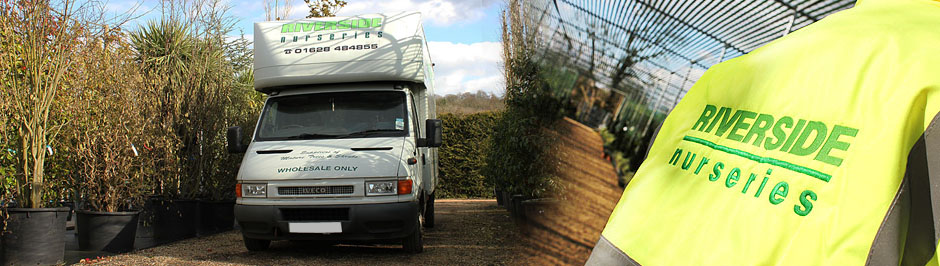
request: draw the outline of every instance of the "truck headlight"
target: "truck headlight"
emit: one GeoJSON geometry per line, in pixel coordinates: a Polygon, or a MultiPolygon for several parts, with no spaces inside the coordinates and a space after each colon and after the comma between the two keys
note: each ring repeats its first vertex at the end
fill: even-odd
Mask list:
{"type": "Polygon", "coordinates": [[[397,195],[397,181],[371,181],[365,183],[365,188],[366,196],[397,195]]]}
{"type": "Polygon", "coordinates": [[[241,184],[242,192],[242,197],[267,197],[267,184],[251,184],[245,183],[241,184]]]}

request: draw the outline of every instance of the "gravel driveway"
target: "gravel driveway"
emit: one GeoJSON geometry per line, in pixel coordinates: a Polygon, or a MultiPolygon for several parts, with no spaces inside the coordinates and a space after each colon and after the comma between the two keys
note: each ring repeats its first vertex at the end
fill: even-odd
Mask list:
{"type": "Polygon", "coordinates": [[[526,263],[522,261],[513,261],[517,252],[521,250],[518,231],[505,210],[496,205],[495,200],[437,200],[436,205],[436,227],[424,231],[425,244],[424,253],[413,255],[404,253],[399,245],[384,244],[370,245],[341,245],[327,246],[304,242],[274,241],[268,251],[250,253],[244,248],[241,236],[237,230],[210,236],[190,239],[171,244],[75,264],[114,265],[380,265],[493,265],[526,263]]]}

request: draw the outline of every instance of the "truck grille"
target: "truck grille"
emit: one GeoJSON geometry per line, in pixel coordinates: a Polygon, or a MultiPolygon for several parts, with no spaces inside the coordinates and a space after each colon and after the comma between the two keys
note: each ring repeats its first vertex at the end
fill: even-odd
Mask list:
{"type": "Polygon", "coordinates": [[[353,185],[344,185],[342,186],[305,186],[283,187],[278,187],[278,195],[313,195],[336,194],[353,194],[353,185]]]}
{"type": "Polygon", "coordinates": [[[283,220],[290,221],[344,221],[349,220],[349,208],[280,208],[283,220]]]}

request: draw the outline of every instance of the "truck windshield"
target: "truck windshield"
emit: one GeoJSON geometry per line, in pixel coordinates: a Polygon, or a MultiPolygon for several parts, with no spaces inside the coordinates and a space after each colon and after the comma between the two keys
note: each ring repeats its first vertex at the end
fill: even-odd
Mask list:
{"type": "Polygon", "coordinates": [[[263,111],[257,135],[257,141],[336,138],[357,138],[406,136],[408,131],[407,112],[405,106],[405,93],[398,91],[361,91],[357,92],[321,93],[275,97],[269,99],[263,111]]]}

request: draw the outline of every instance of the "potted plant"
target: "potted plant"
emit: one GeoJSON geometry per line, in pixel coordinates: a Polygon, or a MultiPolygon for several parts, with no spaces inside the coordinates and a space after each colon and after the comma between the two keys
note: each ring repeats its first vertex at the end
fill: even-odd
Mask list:
{"type": "Polygon", "coordinates": [[[84,89],[75,93],[76,104],[84,110],[74,121],[80,133],[76,140],[79,165],[77,188],[83,200],[81,208],[76,212],[79,250],[87,251],[105,251],[118,253],[133,250],[142,196],[147,189],[148,175],[152,174],[155,162],[153,153],[148,151],[147,145],[155,131],[148,103],[150,96],[145,89],[139,67],[131,58],[126,56],[130,50],[123,40],[122,32],[116,32],[99,40],[89,40],[90,44],[82,52],[85,59],[77,64],[84,70],[82,78],[78,78],[76,84],[84,89]]]}
{"type": "Polygon", "coordinates": [[[221,129],[217,134],[208,139],[206,147],[212,147],[204,151],[204,155],[210,159],[204,177],[200,180],[201,186],[199,205],[199,218],[198,235],[205,235],[232,229],[234,224],[235,184],[236,167],[239,163],[240,156],[232,155],[224,151],[225,144],[221,129]]]}
{"type": "Polygon", "coordinates": [[[199,208],[200,218],[199,235],[205,235],[230,230],[234,227],[234,207],[235,201],[234,197],[235,177],[234,173],[230,175],[218,174],[205,179],[206,196],[199,201],[199,208]]]}
{"type": "Polygon", "coordinates": [[[201,181],[200,202],[200,234],[204,234],[229,230],[233,228],[234,223],[235,186],[237,173],[243,154],[232,154],[227,152],[225,130],[226,126],[232,124],[240,124],[244,128],[252,128],[254,119],[258,114],[260,105],[255,104],[251,98],[242,96],[246,92],[251,93],[251,87],[239,82],[225,84],[232,89],[207,91],[206,95],[211,95],[202,107],[209,113],[218,114],[214,116],[206,116],[202,122],[206,129],[206,138],[203,138],[203,153],[204,177],[201,181]]]}
{"type": "Polygon", "coordinates": [[[198,140],[192,132],[200,131],[191,121],[203,115],[190,112],[190,105],[198,104],[199,95],[191,94],[191,84],[205,81],[192,75],[191,67],[198,65],[193,59],[194,38],[190,28],[186,23],[170,19],[156,21],[151,21],[130,34],[129,38],[134,51],[135,60],[139,62],[148,81],[148,88],[154,92],[152,103],[154,122],[161,137],[154,140],[154,151],[162,162],[157,166],[162,174],[150,176],[149,181],[153,183],[152,197],[148,199],[147,205],[149,209],[145,210],[144,223],[148,225],[154,241],[158,243],[163,243],[178,240],[196,235],[196,210],[195,193],[198,189],[198,174],[193,172],[192,163],[199,148],[192,145],[198,140]]]}
{"type": "Polygon", "coordinates": [[[199,203],[200,225],[198,234],[202,235],[231,230],[234,224],[235,187],[237,170],[241,160],[241,154],[230,154],[225,151],[223,130],[218,130],[216,135],[212,137],[208,147],[212,147],[205,155],[212,159],[205,176],[201,181],[201,195],[199,203]]]}
{"type": "Polygon", "coordinates": [[[3,173],[2,190],[3,204],[0,208],[0,260],[0,264],[53,264],[62,262],[65,248],[64,233],[68,207],[57,207],[60,196],[58,184],[64,177],[46,173],[47,159],[53,155],[52,148],[63,122],[61,109],[68,105],[67,101],[60,101],[63,97],[74,49],[77,43],[76,28],[72,15],[75,11],[69,3],[54,8],[47,2],[21,2],[8,3],[0,16],[0,74],[0,98],[5,116],[3,132],[11,135],[3,138],[10,143],[8,150],[13,156],[4,167],[12,166],[11,171],[3,173]]]}

